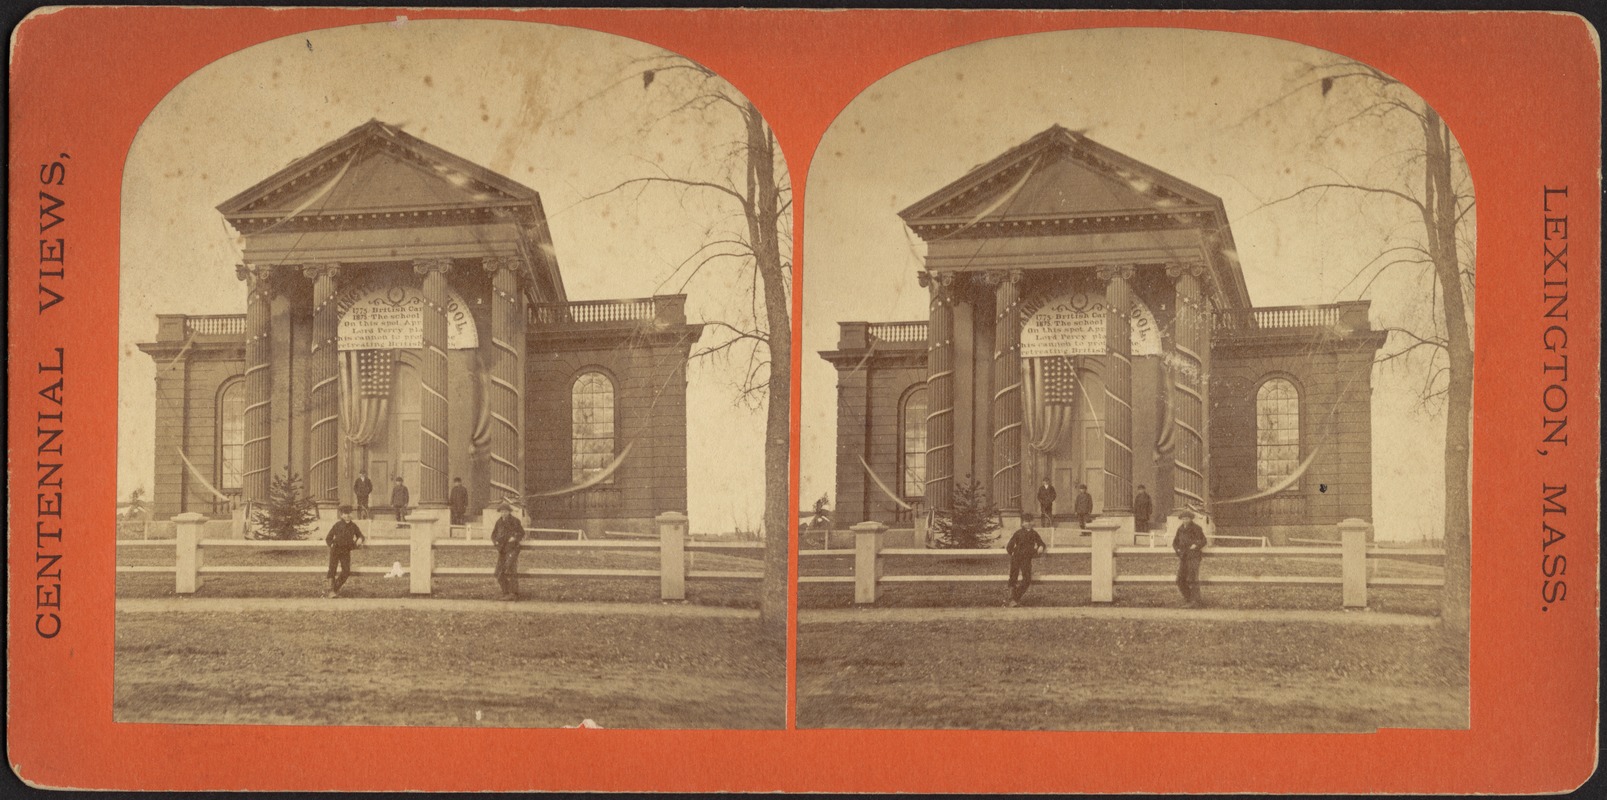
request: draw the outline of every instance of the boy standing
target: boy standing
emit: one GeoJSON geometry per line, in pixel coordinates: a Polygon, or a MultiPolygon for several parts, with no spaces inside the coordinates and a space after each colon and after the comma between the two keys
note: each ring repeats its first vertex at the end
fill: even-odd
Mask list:
{"type": "Polygon", "coordinates": [[[494,572],[502,592],[501,600],[510,601],[518,599],[518,561],[525,532],[521,522],[512,515],[512,506],[504,501],[498,507],[500,515],[493,529],[491,540],[497,550],[498,555],[494,572]]]}
{"type": "Polygon", "coordinates": [[[353,490],[357,508],[357,516],[362,519],[369,519],[369,498],[374,488],[371,479],[367,476],[366,471],[360,471],[353,485],[353,490]]]}
{"type": "Polygon", "coordinates": [[[1174,550],[1180,558],[1177,585],[1187,605],[1198,608],[1203,606],[1198,585],[1200,566],[1207,540],[1202,528],[1194,522],[1195,515],[1192,511],[1184,510],[1178,516],[1182,522],[1175,535],[1173,543],[1174,550]]]}
{"type": "Polygon", "coordinates": [[[1074,501],[1074,513],[1078,521],[1079,527],[1086,529],[1089,522],[1093,515],[1093,501],[1085,484],[1080,484],[1076,487],[1078,492],[1074,501]]]}
{"type": "Polygon", "coordinates": [[[404,521],[410,501],[410,492],[402,476],[395,476],[391,496],[391,504],[394,509],[396,522],[404,521]]]}
{"type": "Polygon", "coordinates": [[[343,505],[339,509],[340,520],[333,524],[324,541],[329,548],[329,563],[327,576],[330,582],[329,598],[337,597],[342,587],[351,574],[351,551],[360,546],[365,540],[364,534],[352,520],[352,507],[343,505]]]}
{"type": "Polygon", "coordinates": [[[1047,552],[1048,547],[1036,530],[1031,525],[1033,518],[1031,514],[1022,514],[1022,527],[1014,533],[1006,546],[1006,550],[1010,557],[1009,585],[1011,592],[1011,598],[1007,604],[1008,608],[1020,606],[1020,600],[1032,583],[1032,563],[1034,558],[1047,552]]]}

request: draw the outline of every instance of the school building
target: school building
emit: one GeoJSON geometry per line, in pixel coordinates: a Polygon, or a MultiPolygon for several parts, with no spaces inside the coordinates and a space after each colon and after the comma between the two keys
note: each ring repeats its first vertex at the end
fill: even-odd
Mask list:
{"type": "Polygon", "coordinates": [[[869,519],[905,528],[951,508],[955,484],[971,479],[981,484],[1011,530],[1022,512],[1038,513],[1037,491],[1046,477],[1056,491],[1056,519],[1066,525],[1078,484],[1086,484],[1098,516],[1122,522],[1122,540],[1132,541],[1134,488],[1142,483],[1154,503],[1150,529],[1174,532],[1182,509],[1204,512],[1214,533],[1266,537],[1275,544],[1293,536],[1333,537],[1333,525],[1346,518],[1371,519],[1371,377],[1373,360],[1387,333],[1370,327],[1367,301],[1296,307],[1257,307],[1247,291],[1227,215],[1220,198],[1056,125],[982,165],[899,213],[906,225],[927,244],[924,269],[911,277],[930,292],[929,316],[915,321],[841,322],[837,348],[821,354],[838,369],[836,519],[846,524],[869,519]]]}
{"type": "Polygon", "coordinates": [[[684,295],[572,302],[568,297],[538,193],[379,121],[368,121],[217,207],[243,242],[244,262],[236,266],[244,314],[159,316],[156,340],[138,345],[157,366],[154,513],[160,519],[191,510],[218,517],[265,497],[273,475],[296,472],[325,512],[354,501],[352,485],[365,470],[375,486],[370,504],[383,513],[396,476],[409,488],[413,507],[445,508],[454,478],[468,487],[471,517],[509,498],[542,526],[651,533],[655,514],[686,510],[686,359],[703,326],[686,322],[684,295]]]}

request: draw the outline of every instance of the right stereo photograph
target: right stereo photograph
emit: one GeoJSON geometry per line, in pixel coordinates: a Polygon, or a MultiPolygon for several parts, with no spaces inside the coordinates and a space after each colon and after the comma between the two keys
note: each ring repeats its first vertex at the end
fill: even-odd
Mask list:
{"type": "Polygon", "coordinates": [[[1283,40],[1219,32],[1133,28],[1042,33],[966,45],[902,67],[860,93],[823,137],[810,169],[806,207],[796,717],[799,728],[1316,732],[1468,727],[1468,550],[1476,211],[1470,173],[1454,134],[1410,87],[1366,64],[1283,40]]]}

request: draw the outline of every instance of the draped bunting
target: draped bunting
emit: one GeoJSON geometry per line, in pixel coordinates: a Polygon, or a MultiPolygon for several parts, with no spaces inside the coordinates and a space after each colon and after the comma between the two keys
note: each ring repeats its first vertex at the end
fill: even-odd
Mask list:
{"type": "Polygon", "coordinates": [[[377,440],[383,432],[394,378],[396,358],[394,350],[350,350],[341,352],[340,386],[341,392],[341,417],[347,440],[356,446],[366,446],[377,440]]]}

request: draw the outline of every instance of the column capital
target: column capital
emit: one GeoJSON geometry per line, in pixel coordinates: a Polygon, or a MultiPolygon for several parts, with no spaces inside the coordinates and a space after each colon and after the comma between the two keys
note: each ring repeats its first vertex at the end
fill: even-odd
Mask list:
{"type": "Polygon", "coordinates": [[[1166,264],[1166,272],[1169,277],[1176,278],[1186,275],[1199,279],[1208,276],[1208,271],[1203,261],[1186,261],[1184,262],[1173,262],[1166,264]]]}
{"type": "Polygon", "coordinates": [[[315,281],[323,277],[327,277],[331,279],[337,278],[341,270],[341,263],[331,261],[329,262],[318,262],[306,263],[301,266],[301,271],[307,279],[315,281]]]}
{"type": "Polygon", "coordinates": [[[1136,266],[1132,264],[1105,264],[1096,267],[1096,274],[1099,279],[1108,283],[1115,280],[1131,281],[1136,272],[1136,266]]]}
{"type": "Polygon", "coordinates": [[[480,258],[480,265],[484,271],[493,273],[503,270],[509,270],[522,275],[522,260],[513,256],[489,256],[480,258]]]}
{"type": "Polygon", "coordinates": [[[273,270],[267,266],[245,263],[240,263],[235,266],[236,278],[246,283],[248,299],[255,296],[259,296],[263,299],[267,299],[272,292],[272,284],[273,270]]]}
{"type": "Polygon", "coordinates": [[[916,274],[918,285],[922,288],[928,288],[931,286],[933,277],[932,273],[924,270],[919,270],[916,274]]]}
{"type": "Polygon", "coordinates": [[[433,272],[445,273],[451,269],[453,261],[449,258],[438,258],[417,259],[412,262],[414,272],[420,275],[427,275],[433,272]]]}

